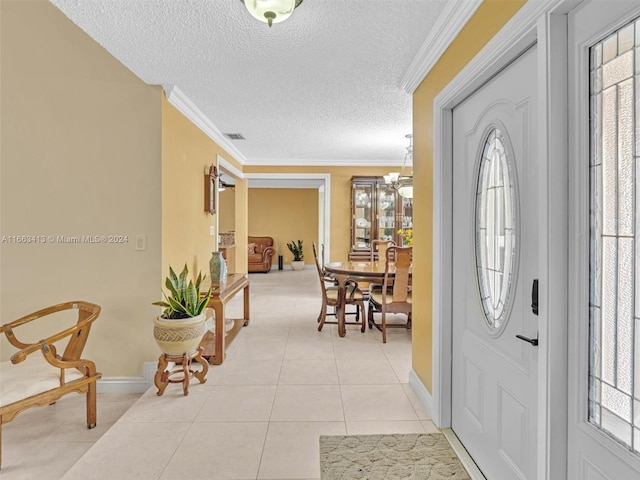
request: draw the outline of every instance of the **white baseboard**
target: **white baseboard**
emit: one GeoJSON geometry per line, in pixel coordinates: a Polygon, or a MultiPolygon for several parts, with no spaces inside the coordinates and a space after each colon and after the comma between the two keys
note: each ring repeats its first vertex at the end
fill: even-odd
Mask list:
{"type": "Polygon", "coordinates": [[[452,447],[452,448],[458,457],[472,480],[486,480],[486,479],[458,438],[451,429],[443,429],[442,431],[452,447]]]}
{"type": "Polygon", "coordinates": [[[433,418],[433,400],[431,395],[413,369],[409,370],[409,384],[417,396],[421,404],[425,410],[429,418],[433,418]]]}
{"type": "Polygon", "coordinates": [[[97,393],[145,393],[153,384],[154,376],[157,369],[157,362],[145,362],[143,365],[143,377],[102,377],[97,383],[97,393]]]}
{"type": "MultiPolygon", "coordinates": [[[[451,429],[443,429],[442,431],[448,440],[472,480],[486,480],[486,479],[455,434],[451,429]]],[[[421,404],[424,408],[429,418],[433,418],[433,400],[431,395],[412,368],[409,373],[409,383],[416,394],[421,404]]]]}

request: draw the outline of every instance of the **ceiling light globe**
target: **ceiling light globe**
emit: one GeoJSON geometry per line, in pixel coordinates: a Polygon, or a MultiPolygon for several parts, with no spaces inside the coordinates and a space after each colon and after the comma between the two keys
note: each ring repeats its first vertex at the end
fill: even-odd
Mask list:
{"type": "Polygon", "coordinates": [[[401,186],[398,190],[398,194],[402,196],[403,197],[411,199],[413,198],[413,187],[414,186],[411,185],[407,186],[401,186]]]}
{"type": "Polygon", "coordinates": [[[258,20],[268,23],[270,27],[273,23],[279,23],[287,19],[292,14],[294,9],[303,1],[301,0],[241,0],[251,15],[258,20]]]}

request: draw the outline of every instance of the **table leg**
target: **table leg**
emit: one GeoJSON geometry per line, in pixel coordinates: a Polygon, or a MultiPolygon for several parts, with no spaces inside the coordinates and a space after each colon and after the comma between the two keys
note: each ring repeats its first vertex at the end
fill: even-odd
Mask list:
{"type": "Polygon", "coordinates": [[[250,300],[249,284],[247,284],[244,288],[243,297],[244,295],[244,326],[248,326],[250,319],[250,307],[249,298],[250,300]]]}
{"type": "Polygon", "coordinates": [[[225,338],[226,334],[225,329],[224,306],[223,302],[217,301],[213,302],[213,306],[215,317],[215,353],[212,364],[217,365],[222,364],[225,358],[225,338]]]}
{"type": "Polygon", "coordinates": [[[346,334],[345,318],[346,310],[346,305],[345,301],[346,295],[346,291],[345,284],[347,280],[345,279],[340,281],[339,280],[338,291],[338,304],[336,308],[336,319],[338,323],[338,333],[340,337],[344,337],[346,334]]]}

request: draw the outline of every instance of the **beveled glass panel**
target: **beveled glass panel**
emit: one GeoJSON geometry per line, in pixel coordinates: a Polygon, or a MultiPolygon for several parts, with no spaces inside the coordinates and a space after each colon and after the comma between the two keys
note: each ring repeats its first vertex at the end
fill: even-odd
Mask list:
{"type": "Polygon", "coordinates": [[[618,36],[618,56],[629,50],[633,48],[634,44],[634,25],[630,24],[619,31],[618,36]]]}
{"type": "MultiPolygon", "coordinates": [[[[590,355],[589,371],[592,376],[597,379],[601,378],[601,347],[602,343],[601,338],[601,309],[596,307],[590,307],[590,341],[591,347],[589,351],[590,355]]],[[[595,399],[599,401],[599,396],[595,399]]],[[[597,387],[593,386],[594,390],[597,387]]]]}
{"type": "Polygon", "coordinates": [[[602,124],[601,122],[603,155],[602,154],[603,170],[603,235],[615,235],[617,232],[617,194],[616,190],[617,182],[617,123],[615,120],[617,116],[617,88],[613,87],[603,91],[602,124]]]}
{"type": "Polygon", "coordinates": [[[633,80],[629,80],[620,84],[619,88],[618,103],[618,170],[617,175],[618,183],[617,187],[618,207],[618,235],[629,236],[633,235],[634,211],[633,205],[634,189],[633,164],[634,136],[634,94],[633,90],[634,84],[633,80]]]}
{"type": "Polygon", "coordinates": [[[633,75],[634,71],[633,63],[634,59],[632,50],[612,60],[604,65],[602,69],[602,88],[606,89],[627,79],[633,75]]]}
{"type": "Polygon", "coordinates": [[[602,262],[602,180],[602,166],[598,165],[590,168],[590,186],[591,192],[590,211],[591,215],[590,230],[591,239],[590,246],[590,301],[591,305],[601,307],[602,272],[601,268],[602,262]]]}
{"type": "Polygon", "coordinates": [[[606,237],[603,240],[603,263],[602,267],[603,273],[602,312],[602,342],[601,346],[602,354],[602,379],[611,384],[615,384],[616,350],[616,326],[617,320],[616,315],[617,303],[616,298],[617,276],[617,242],[616,238],[606,237]]]}
{"type": "Polygon", "coordinates": [[[620,441],[629,446],[631,445],[631,428],[630,424],[620,418],[605,408],[602,408],[602,416],[601,420],[602,428],[610,433],[620,441]]]}
{"type": "Polygon", "coordinates": [[[624,420],[630,422],[631,420],[631,397],[625,394],[617,389],[606,383],[602,383],[602,403],[603,407],[611,411],[624,420]]]}
{"type": "MultiPolygon", "coordinates": [[[[635,353],[634,358],[634,397],[640,402],[640,353],[638,350],[640,347],[640,319],[636,318],[634,320],[635,327],[634,331],[634,335],[635,339],[634,344],[635,353]]],[[[636,414],[640,416],[640,408],[636,409],[636,414]]],[[[636,426],[640,427],[640,422],[636,422],[636,426]]]]}
{"type": "Polygon", "coordinates": [[[602,43],[603,51],[603,62],[605,64],[617,56],[617,34],[614,34],[609,37],[602,43]]]}
{"type": "Polygon", "coordinates": [[[618,282],[617,295],[618,299],[617,314],[617,387],[628,394],[632,393],[633,325],[633,240],[629,238],[618,238],[618,282]]]}
{"type": "Polygon", "coordinates": [[[488,326],[495,329],[500,328],[505,319],[506,308],[509,303],[516,257],[516,208],[514,179],[511,170],[512,166],[506,149],[504,133],[495,127],[487,134],[482,151],[479,168],[476,194],[475,219],[475,252],[478,277],[477,281],[485,319],[488,326]]]}

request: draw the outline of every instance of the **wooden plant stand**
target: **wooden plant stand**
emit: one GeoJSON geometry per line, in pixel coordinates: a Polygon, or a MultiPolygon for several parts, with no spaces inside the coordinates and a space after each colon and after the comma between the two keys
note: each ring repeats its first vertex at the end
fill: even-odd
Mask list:
{"type": "Polygon", "coordinates": [[[197,351],[181,356],[174,356],[161,354],[158,361],[158,368],[155,375],[154,380],[155,385],[158,389],[157,395],[161,396],[169,383],[183,383],[183,388],[184,396],[187,396],[189,392],[189,383],[191,378],[196,377],[202,383],[206,383],[206,376],[209,366],[207,361],[202,357],[203,347],[199,347],[197,351]],[[202,365],[202,371],[195,371],[190,368],[193,360],[202,365]],[[176,362],[175,367],[168,371],[167,367],[169,362],[176,362]],[[178,376],[181,378],[170,378],[173,376],[178,376]]]}

